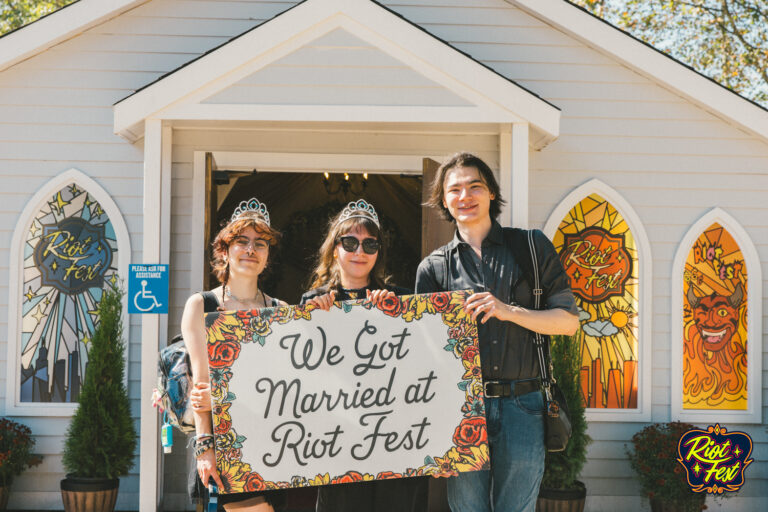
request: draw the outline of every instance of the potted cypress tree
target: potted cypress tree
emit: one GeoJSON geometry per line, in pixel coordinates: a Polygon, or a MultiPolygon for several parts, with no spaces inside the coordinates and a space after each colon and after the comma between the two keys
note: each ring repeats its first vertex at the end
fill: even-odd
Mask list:
{"type": "Polygon", "coordinates": [[[98,309],[98,323],[91,340],[88,355],[89,359],[77,410],[68,428],[63,457],[63,463],[68,477],[60,482],[65,512],[112,512],[116,502],[120,476],[126,475],[132,466],[136,442],[136,434],[130,412],[127,391],[124,382],[125,369],[122,318],[122,290],[109,286],[104,289],[98,309]]]}
{"type": "Polygon", "coordinates": [[[561,336],[552,336],[550,344],[550,349],[554,375],[567,403],[572,427],[572,436],[563,452],[547,452],[545,462],[545,468],[536,507],[537,512],[582,512],[584,508],[586,489],[583,483],[577,479],[586,461],[587,446],[592,440],[586,433],[587,425],[584,406],[579,387],[580,349],[577,337],[561,336]]]}

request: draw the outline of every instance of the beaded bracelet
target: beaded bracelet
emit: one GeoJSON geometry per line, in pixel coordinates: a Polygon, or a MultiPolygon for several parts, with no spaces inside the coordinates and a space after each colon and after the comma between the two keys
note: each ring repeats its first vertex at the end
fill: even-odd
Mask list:
{"type": "Polygon", "coordinates": [[[194,450],[195,458],[198,458],[209,449],[213,448],[214,444],[214,439],[212,435],[208,434],[207,435],[199,436],[195,436],[195,446],[194,450]]]}

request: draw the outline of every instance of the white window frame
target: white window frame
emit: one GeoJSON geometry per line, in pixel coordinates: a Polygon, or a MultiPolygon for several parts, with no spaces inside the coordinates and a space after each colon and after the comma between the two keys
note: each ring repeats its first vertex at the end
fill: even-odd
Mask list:
{"type": "Polygon", "coordinates": [[[682,239],[674,257],[671,275],[671,291],[670,334],[671,392],[670,397],[672,419],[700,424],[711,423],[762,423],[762,399],[763,389],[761,384],[763,351],[762,342],[762,276],[760,259],[756,249],[745,229],[730,215],[720,208],[713,208],[706,213],[691,226],[682,239]],[[747,370],[748,408],[743,411],[713,409],[709,410],[693,410],[683,409],[682,396],[682,385],[683,295],[685,291],[683,285],[683,276],[687,257],[693,245],[702,233],[715,222],[725,228],[740,247],[747,269],[747,347],[748,361],[747,370]]]}
{"type": "Polygon", "coordinates": [[[643,422],[650,421],[652,416],[652,368],[653,364],[652,335],[652,257],[649,240],[640,218],[635,211],[619,192],[598,179],[592,179],[573,190],[563,199],[550,215],[544,227],[544,232],[551,240],[564,217],[576,204],[591,194],[598,194],[612,205],[622,216],[629,227],[635,241],[638,257],[639,294],[638,315],[638,409],[616,409],[586,408],[586,417],[588,421],[643,422]]]}

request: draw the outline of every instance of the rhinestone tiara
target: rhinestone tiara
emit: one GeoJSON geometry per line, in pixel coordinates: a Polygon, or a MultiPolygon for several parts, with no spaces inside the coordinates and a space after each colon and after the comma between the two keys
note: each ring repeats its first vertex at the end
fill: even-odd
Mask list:
{"type": "Polygon", "coordinates": [[[380,224],[378,216],[374,207],[363,199],[360,199],[356,201],[349,202],[347,206],[343,209],[341,214],[337,223],[340,223],[351,218],[365,218],[370,220],[375,223],[378,228],[380,228],[380,224]]]}
{"type": "Polygon", "coordinates": [[[243,215],[253,215],[260,216],[269,227],[270,225],[270,217],[266,205],[260,202],[255,197],[246,201],[242,201],[235,209],[231,217],[230,222],[231,222],[243,215]]]}

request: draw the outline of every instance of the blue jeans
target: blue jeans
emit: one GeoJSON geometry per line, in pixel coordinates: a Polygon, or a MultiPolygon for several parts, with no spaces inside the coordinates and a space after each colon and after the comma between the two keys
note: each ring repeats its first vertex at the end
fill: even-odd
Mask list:
{"type": "Polygon", "coordinates": [[[544,403],[541,392],[537,390],[517,397],[513,395],[505,398],[486,398],[485,403],[491,463],[491,470],[463,473],[447,482],[448,500],[452,512],[534,512],[540,483],[543,475],[545,454],[543,417],[544,403]]]}

